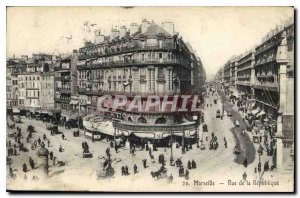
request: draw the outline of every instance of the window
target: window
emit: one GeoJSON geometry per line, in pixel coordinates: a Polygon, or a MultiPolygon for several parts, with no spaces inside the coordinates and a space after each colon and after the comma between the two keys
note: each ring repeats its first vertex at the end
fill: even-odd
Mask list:
{"type": "Polygon", "coordinates": [[[162,76],[163,74],[163,68],[158,68],[158,76],[162,76]]]}
{"type": "Polygon", "coordinates": [[[140,55],[142,56],[142,61],[146,60],[145,59],[145,55],[144,54],[140,55]]]}
{"type": "Polygon", "coordinates": [[[159,53],[159,57],[161,60],[162,56],[162,53],[159,53]]]}

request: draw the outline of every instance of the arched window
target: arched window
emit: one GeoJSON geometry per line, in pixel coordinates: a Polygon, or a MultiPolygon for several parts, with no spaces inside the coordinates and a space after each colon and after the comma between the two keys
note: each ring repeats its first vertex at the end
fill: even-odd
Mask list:
{"type": "Polygon", "coordinates": [[[155,122],[155,124],[165,124],[166,123],[166,119],[167,118],[162,117],[158,118],[155,122]]]}
{"type": "Polygon", "coordinates": [[[147,123],[146,119],[144,117],[140,117],[138,120],[138,123],[147,123]]]}

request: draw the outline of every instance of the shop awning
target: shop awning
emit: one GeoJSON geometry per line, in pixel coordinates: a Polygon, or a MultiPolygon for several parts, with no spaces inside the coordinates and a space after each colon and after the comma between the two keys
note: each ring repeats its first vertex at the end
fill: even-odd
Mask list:
{"type": "Polygon", "coordinates": [[[72,100],[71,99],[70,104],[77,105],[78,105],[78,101],[74,100],[72,100]]]}
{"type": "Polygon", "coordinates": [[[142,138],[155,138],[155,134],[153,133],[148,133],[143,132],[139,133],[134,133],[135,136],[142,138]]]}
{"type": "Polygon", "coordinates": [[[13,113],[20,113],[20,110],[17,108],[13,108],[13,113]]]}
{"type": "Polygon", "coordinates": [[[41,113],[41,110],[35,109],[34,112],[37,113],[41,113]]]}
{"type": "Polygon", "coordinates": [[[108,121],[104,122],[99,123],[98,127],[97,128],[99,132],[109,135],[114,136],[114,128],[112,124],[112,122],[108,121]]]}

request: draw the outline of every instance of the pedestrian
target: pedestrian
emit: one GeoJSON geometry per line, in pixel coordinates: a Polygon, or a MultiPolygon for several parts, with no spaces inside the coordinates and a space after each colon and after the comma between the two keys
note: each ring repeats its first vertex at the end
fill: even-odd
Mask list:
{"type": "Polygon", "coordinates": [[[25,174],[24,179],[26,182],[27,178],[27,175],[25,174]]]}
{"type": "Polygon", "coordinates": [[[53,152],[51,150],[49,154],[50,156],[50,160],[53,160],[53,152]]]}
{"type": "Polygon", "coordinates": [[[137,165],[135,163],[133,168],[134,170],[134,174],[138,173],[137,172],[137,165]]]}
{"type": "Polygon", "coordinates": [[[37,148],[37,141],[35,139],[34,144],[35,148],[37,148]]]}
{"type": "Polygon", "coordinates": [[[110,155],[110,149],[108,148],[107,147],[106,152],[107,157],[111,156],[110,155]]]}
{"type": "Polygon", "coordinates": [[[15,147],[14,151],[14,155],[17,156],[17,151],[15,147]]]}
{"type": "Polygon", "coordinates": [[[31,156],[29,162],[32,170],[33,170],[35,165],[34,160],[31,159],[31,156]]]}
{"type": "Polygon", "coordinates": [[[196,169],[196,163],[193,159],[192,161],[192,168],[195,169],[196,169]]]}
{"type": "Polygon", "coordinates": [[[115,152],[118,153],[118,148],[116,144],[115,143],[114,149],[115,147],[115,152]]]}
{"type": "Polygon", "coordinates": [[[53,167],[56,163],[56,157],[54,155],[53,160],[53,167]]]}
{"type": "Polygon", "coordinates": [[[143,160],[143,164],[144,168],[147,168],[147,159],[143,159],[142,162],[143,160]]]}
{"type": "Polygon", "coordinates": [[[19,151],[22,151],[23,145],[24,144],[20,144],[19,147],[19,151]]]}
{"type": "Polygon", "coordinates": [[[122,176],[125,175],[125,167],[123,165],[121,168],[121,174],[122,176]]]}
{"type": "Polygon", "coordinates": [[[63,152],[63,149],[61,145],[60,144],[59,151],[59,152],[63,152]]]}
{"type": "Polygon", "coordinates": [[[129,175],[128,167],[126,165],[125,167],[125,171],[126,175],[129,175]]]}
{"type": "Polygon", "coordinates": [[[188,180],[189,178],[189,172],[190,171],[186,170],[185,175],[185,179],[188,180]]]}
{"type": "Polygon", "coordinates": [[[43,137],[44,142],[47,138],[45,134],[44,133],[43,137]]]}
{"type": "Polygon", "coordinates": [[[27,166],[25,162],[23,165],[23,172],[25,172],[26,174],[27,170],[27,166]]]}
{"type": "Polygon", "coordinates": [[[168,179],[168,181],[170,184],[173,180],[173,175],[171,174],[168,179]]]}
{"type": "Polygon", "coordinates": [[[40,146],[41,142],[41,139],[39,137],[38,139],[38,143],[40,146]]]}
{"type": "Polygon", "coordinates": [[[243,180],[246,181],[247,177],[247,175],[245,171],[243,174],[243,180]]]}
{"type": "Polygon", "coordinates": [[[190,159],[188,162],[187,168],[188,166],[188,169],[191,169],[192,167],[190,159]]]}
{"type": "Polygon", "coordinates": [[[248,165],[247,159],[246,156],[243,162],[244,167],[247,167],[248,165]]]}
{"type": "Polygon", "coordinates": [[[48,146],[49,148],[50,146],[50,142],[49,138],[47,142],[48,146]]]}
{"type": "Polygon", "coordinates": [[[65,136],[63,132],[62,136],[62,140],[64,140],[65,136]]]}

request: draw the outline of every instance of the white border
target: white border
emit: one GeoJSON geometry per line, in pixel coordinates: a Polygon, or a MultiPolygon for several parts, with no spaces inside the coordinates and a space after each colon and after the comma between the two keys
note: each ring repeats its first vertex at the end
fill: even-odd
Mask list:
{"type": "MultiPolygon", "coordinates": [[[[174,0],[170,1],[156,0],[108,0],[104,1],[88,0],[28,0],[0,0],[0,41],[1,45],[0,50],[1,75],[0,82],[1,86],[0,97],[0,109],[1,117],[0,122],[1,130],[1,150],[3,154],[1,156],[1,174],[0,182],[1,190],[0,197],[7,197],[11,195],[6,192],[6,181],[5,177],[6,167],[6,150],[5,143],[6,139],[5,135],[6,125],[5,115],[6,111],[6,80],[5,76],[6,60],[6,6],[133,6],[131,5],[140,6],[294,6],[297,10],[300,1],[294,0],[246,0],[248,1],[242,0],[238,1],[230,0],[225,2],[224,0],[209,0],[205,1],[185,0],[174,0]]],[[[264,194],[258,195],[254,195],[263,197],[268,196],[274,196],[264,194]]],[[[298,133],[297,144],[299,149],[299,135],[298,133]]],[[[296,20],[297,24],[296,23],[297,31],[299,25],[298,20],[296,20]]],[[[297,92],[299,92],[299,85],[297,82],[297,92]]],[[[203,194],[198,194],[195,196],[207,196],[203,194]]],[[[296,60],[298,60],[298,51],[297,49],[296,60]]],[[[297,76],[299,76],[299,69],[297,69],[297,76]]],[[[299,123],[299,117],[297,117],[297,123],[299,123]]],[[[298,44],[296,42],[296,49],[298,48],[298,44]]],[[[297,171],[299,171],[299,167],[297,164],[297,171]]],[[[299,180],[297,188],[299,191],[299,180]]],[[[159,195],[155,194],[155,196],[162,196],[164,195],[159,195]]],[[[299,109],[299,105],[298,104],[297,113],[299,109]]],[[[103,194],[95,196],[104,196],[103,194]]],[[[167,195],[172,197],[175,195],[167,195]]],[[[59,197],[62,195],[55,195],[59,197]]],[[[123,194],[119,196],[125,196],[123,194]]],[[[216,194],[212,195],[216,197],[216,194]]]]}

